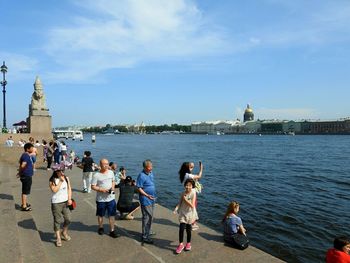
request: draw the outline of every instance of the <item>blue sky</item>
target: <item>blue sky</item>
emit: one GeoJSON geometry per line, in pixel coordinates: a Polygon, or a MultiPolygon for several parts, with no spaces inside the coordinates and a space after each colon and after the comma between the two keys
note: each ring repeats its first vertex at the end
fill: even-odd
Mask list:
{"type": "Polygon", "coordinates": [[[0,60],[5,60],[8,67],[7,82],[7,126],[26,118],[36,75],[41,77],[54,126],[73,125],[135,124],[143,121],[147,124],[181,123],[188,124],[194,121],[242,119],[242,115],[247,103],[251,104],[257,119],[330,119],[350,117],[350,29],[350,2],[346,0],[258,0],[254,1],[200,0],[86,0],[38,1],[27,1],[1,1],[2,19],[0,25],[0,60]]]}

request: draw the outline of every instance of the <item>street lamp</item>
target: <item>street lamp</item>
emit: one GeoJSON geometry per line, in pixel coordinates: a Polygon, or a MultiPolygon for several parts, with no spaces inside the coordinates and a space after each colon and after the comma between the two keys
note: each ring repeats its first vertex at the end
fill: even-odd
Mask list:
{"type": "Polygon", "coordinates": [[[8,69],[6,65],[5,66],[5,61],[3,61],[3,65],[1,67],[1,71],[3,74],[3,81],[0,82],[0,83],[3,87],[3,91],[2,89],[3,95],[3,128],[7,129],[6,128],[6,101],[5,97],[6,91],[6,86],[7,82],[5,78],[5,74],[7,73],[7,69],[8,69]]]}

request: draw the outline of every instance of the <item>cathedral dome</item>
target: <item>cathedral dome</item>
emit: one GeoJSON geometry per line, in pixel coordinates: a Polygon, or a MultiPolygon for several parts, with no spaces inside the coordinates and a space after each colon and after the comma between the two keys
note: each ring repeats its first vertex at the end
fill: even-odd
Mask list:
{"type": "Polygon", "coordinates": [[[249,121],[255,120],[254,119],[254,114],[252,108],[251,109],[249,104],[247,104],[247,108],[245,109],[244,116],[244,122],[249,121]]]}
{"type": "Polygon", "coordinates": [[[253,110],[250,108],[246,108],[245,113],[253,113],[253,110]]]}

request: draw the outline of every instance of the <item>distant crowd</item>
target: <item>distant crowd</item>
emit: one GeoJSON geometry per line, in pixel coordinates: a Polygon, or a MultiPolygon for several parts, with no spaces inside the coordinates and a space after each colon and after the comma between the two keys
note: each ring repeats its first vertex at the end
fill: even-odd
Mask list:
{"type": "MultiPolygon", "coordinates": [[[[54,170],[49,180],[49,187],[52,192],[51,203],[51,209],[53,217],[53,228],[56,238],[55,243],[57,247],[62,247],[62,240],[67,241],[72,240],[68,233],[68,228],[71,221],[71,209],[74,209],[75,203],[72,197],[72,189],[70,180],[65,174],[65,170],[71,168],[73,163],[82,169],[82,192],[88,194],[92,191],[96,191],[96,213],[98,225],[97,233],[102,236],[105,231],[102,218],[107,214],[109,221],[109,237],[116,238],[120,236],[116,229],[115,220],[118,213],[121,219],[133,220],[135,211],[141,210],[142,215],[141,238],[141,243],[154,244],[152,236],[156,234],[152,229],[154,211],[157,198],[152,161],[148,159],[142,162],[142,170],[134,181],[131,176],[127,176],[127,171],[125,167],[120,167],[114,162],[110,162],[103,157],[97,165],[93,159],[90,151],[85,151],[81,161],[76,156],[72,149],[68,155],[66,143],[58,141],[42,142],[45,163],[47,161],[47,170],[54,170]],[[116,203],[115,188],[119,188],[119,197],[116,203]],[[134,194],[138,195],[139,201],[135,201],[134,194]]],[[[178,172],[180,183],[184,185],[184,190],[181,194],[173,213],[178,215],[179,223],[179,244],[174,252],[179,255],[183,250],[190,251],[192,238],[191,232],[199,229],[198,225],[197,198],[202,190],[201,180],[203,173],[203,163],[199,162],[198,174],[193,173],[195,166],[194,162],[183,162],[178,172]],[[186,244],[184,240],[184,232],[186,232],[186,244]]],[[[237,201],[230,201],[222,220],[223,226],[223,235],[225,243],[234,247],[241,249],[247,248],[249,244],[245,228],[239,215],[240,205],[237,201]]],[[[24,145],[24,152],[21,156],[19,162],[18,176],[22,182],[21,211],[31,211],[32,207],[28,202],[28,196],[31,192],[32,178],[35,168],[35,159],[37,150],[33,139],[24,145]]],[[[346,237],[337,237],[334,241],[334,248],[328,250],[326,257],[326,263],[346,262],[350,263],[350,240],[346,237]]]]}

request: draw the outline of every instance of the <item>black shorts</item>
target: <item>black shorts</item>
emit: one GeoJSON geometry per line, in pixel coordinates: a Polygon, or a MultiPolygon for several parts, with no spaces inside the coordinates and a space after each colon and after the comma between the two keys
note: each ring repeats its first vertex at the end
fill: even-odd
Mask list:
{"type": "Polygon", "coordinates": [[[24,176],[26,177],[21,177],[20,180],[22,183],[22,194],[27,195],[29,195],[31,190],[32,182],[32,177],[30,176],[24,176]]]}
{"type": "Polygon", "coordinates": [[[120,207],[119,204],[119,202],[117,206],[118,211],[120,211],[120,213],[129,213],[133,211],[138,207],[140,206],[139,202],[133,202],[131,206],[127,207],[120,207]]]}

